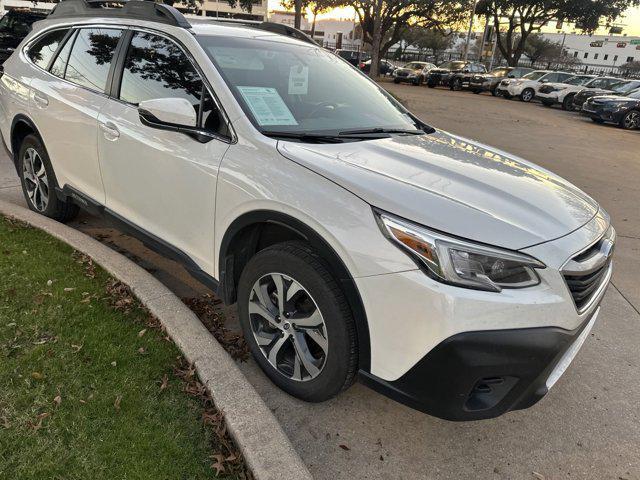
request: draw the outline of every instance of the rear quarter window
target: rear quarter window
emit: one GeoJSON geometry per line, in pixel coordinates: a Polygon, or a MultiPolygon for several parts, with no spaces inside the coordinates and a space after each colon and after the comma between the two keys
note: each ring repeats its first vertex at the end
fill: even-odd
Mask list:
{"type": "Polygon", "coordinates": [[[48,67],[49,63],[55,54],[66,35],[69,30],[67,29],[59,29],[45,34],[30,47],[27,55],[34,64],[44,69],[48,67]]]}

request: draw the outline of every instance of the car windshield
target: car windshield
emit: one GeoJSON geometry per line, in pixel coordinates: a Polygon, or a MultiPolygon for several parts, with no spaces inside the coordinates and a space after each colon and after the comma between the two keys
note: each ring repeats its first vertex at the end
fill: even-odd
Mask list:
{"type": "Polygon", "coordinates": [[[439,68],[451,70],[457,70],[461,69],[465,66],[465,62],[459,61],[453,61],[451,62],[446,62],[443,64],[441,64],[439,68]]]}
{"type": "Polygon", "coordinates": [[[416,69],[420,69],[424,67],[424,64],[422,64],[414,62],[411,62],[406,64],[402,67],[405,68],[414,70],[416,69]]]}
{"type": "Polygon", "coordinates": [[[30,30],[30,25],[39,17],[24,13],[7,13],[0,21],[0,32],[8,32],[15,35],[26,36],[30,30]]]}
{"type": "Polygon", "coordinates": [[[595,77],[585,76],[574,76],[564,81],[563,83],[571,85],[583,85],[587,83],[593,79],[595,77]]]}
{"type": "Polygon", "coordinates": [[[626,93],[631,91],[639,87],[640,87],[640,81],[621,81],[623,82],[616,83],[611,86],[611,90],[617,93],[626,93]]]}
{"type": "Polygon", "coordinates": [[[245,113],[258,129],[266,134],[287,132],[292,134],[335,135],[346,131],[376,129],[409,131],[424,133],[404,108],[388,94],[364,75],[325,49],[308,44],[273,41],[268,39],[197,35],[197,39],[218,69],[245,113]]]}
{"type": "Polygon", "coordinates": [[[640,99],[640,89],[637,89],[633,90],[624,94],[624,96],[629,97],[635,99],[640,99]]]}
{"type": "Polygon", "coordinates": [[[491,75],[498,77],[502,77],[506,75],[509,71],[508,69],[495,69],[491,71],[490,74],[491,75]]]}
{"type": "Polygon", "coordinates": [[[550,72],[540,71],[536,71],[529,73],[523,77],[524,79],[531,80],[537,80],[550,72]]]}

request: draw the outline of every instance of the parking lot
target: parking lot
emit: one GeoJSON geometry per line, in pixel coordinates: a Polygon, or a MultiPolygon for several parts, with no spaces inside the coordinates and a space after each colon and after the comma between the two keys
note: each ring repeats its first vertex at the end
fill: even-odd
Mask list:
{"type": "MultiPolygon", "coordinates": [[[[531,409],[507,414],[499,419],[468,423],[450,423],[415,412],[358,384],[330,402],[312,405],[291,398],[271,384],[252,361],[242,364],[244,372],[269,405],[316,478],[321,479],[414,479],[423,478],[452,479],[554,479],[559,478],[640,480],[640,358],[638,354],[640,311],[640,133],[595,124],[579,115],[537,105],[469,93],[385,83],[385,87],[404,102],[418,116],[431,125],[491,145],[533,161],[565,177],[596,198],[609,211],[619,235],[613,284],[606,295],[597,326],[573,365],[545,399],[531,409]]],[[[74,225],[133,257],[183,297],[206,293],[206,289],[188,277],[182,268],[144,248],[140,243],[105,226],[102,221],[82,214],[74,225]]],[[[0,197],[23,203],[16,174],[4,152],[0,160],[0,197]]],[[[228,310],[229,325],[234,323],[233,309],[228,310]]]]}

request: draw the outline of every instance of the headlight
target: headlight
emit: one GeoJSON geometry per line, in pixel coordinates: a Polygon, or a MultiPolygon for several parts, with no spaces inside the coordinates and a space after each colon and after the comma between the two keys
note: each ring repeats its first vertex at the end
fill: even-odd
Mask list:
{"type": "Polygon", "coordinates": [[[505,288],[520,288],[534,286],[541,282],[535,268],[545,268],[545,265],[532,257],[512,251],[472,243],[429,230],[421,226],[382,212],[375,212],[379,225],[384,235],[415,259],[432,278],[441,282],[470,288],[498,292],[505,288]]]}
{"type": "Polygon", "coordinates": [[[628,105],[628,102],[612,102],[605,105],[606,108],[619,108],[624,107],[628,105]]]}

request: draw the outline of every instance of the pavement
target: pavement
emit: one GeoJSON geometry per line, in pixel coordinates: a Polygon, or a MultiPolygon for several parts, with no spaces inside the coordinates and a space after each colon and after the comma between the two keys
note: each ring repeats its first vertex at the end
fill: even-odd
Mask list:
{"type": "MultiPolygon", "coordinates": [[[[640,317],[640,132],[626,132],[613,127],[596,125],[580,116],[539,106],[467,93],[402,85],[383,85],[404,101],[415,114],[434,126],[493,145],[533,161],[569,179],[597,199],[612,216],[619,235],[613,284],[603,301],[597,325],[573,364],[545,398],[528,410],[512,412],[496,419],[456,424],[430,417],[398,404],[358,384],[336,398],[321,404],[308,404],[292,398],[273,386],[253,361],[237,364],[274,414],[315,479],[351,479],[591,479],[640,480],[640,356],[638,352],[640,317]]],[[[182,268],[146,249],[142,244],[105,225],[103,221],[84,214],[72,225],[134,260],[180,296],[194,296],[211,292],[188,276],[182,268]]],[[[4,155],[0,159],[0,198],[23,203],[15,173],[4,155]]],[[[225,309],[228,326],[237,325],[233,306],[225,309]]]]}

